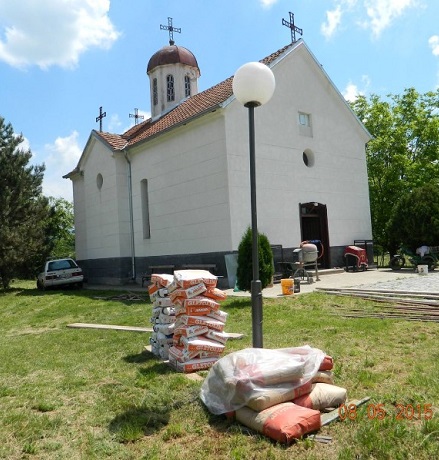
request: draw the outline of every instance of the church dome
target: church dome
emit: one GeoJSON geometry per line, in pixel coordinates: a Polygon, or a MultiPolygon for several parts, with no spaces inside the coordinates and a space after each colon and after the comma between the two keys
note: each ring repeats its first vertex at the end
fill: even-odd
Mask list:
{"type": "Polygon", "coordinates": [[[154,69],[159,66],[171,64],[184,64],[198,69],[199,70],[197,61],[195,57],[192,52],[185,48],[181,46],[173,45],[169,45],[164,47],[155,53],[150,59],[148,63],[147,70],[148,74],[154,69]]]}

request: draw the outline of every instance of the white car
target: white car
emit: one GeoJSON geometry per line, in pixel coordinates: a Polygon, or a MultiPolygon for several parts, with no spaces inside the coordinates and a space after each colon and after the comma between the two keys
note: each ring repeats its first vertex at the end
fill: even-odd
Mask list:
{"type": "Polygon", "coordinates": [[[45,264],[43,271],[38,275],[37,284],[38,289],[44,289],[52,287],[70,286],[81,287],[83,286],[84,278],[82,270],[73,259],[69,258],[63,258],[65,259],[48,260],[45,264]]]}

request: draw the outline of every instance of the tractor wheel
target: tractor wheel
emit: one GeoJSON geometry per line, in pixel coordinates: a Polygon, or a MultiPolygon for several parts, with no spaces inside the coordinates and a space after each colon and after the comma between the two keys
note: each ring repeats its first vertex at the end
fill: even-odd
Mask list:
{"type": "Polygon", "coordinates": [[[392,270],[400,270],[405,264],[405,260],[403,257],[397,256],[395,256],[390,259],[389,266],[392,270]]]}
{"type": "Polygon", "coordinates": [[[428,265],[428,269],[429,271],[433,271],[436,265],[436,262],[433,257],[427,255],[422,258],[422,260],[421,264],[428,265]]]}

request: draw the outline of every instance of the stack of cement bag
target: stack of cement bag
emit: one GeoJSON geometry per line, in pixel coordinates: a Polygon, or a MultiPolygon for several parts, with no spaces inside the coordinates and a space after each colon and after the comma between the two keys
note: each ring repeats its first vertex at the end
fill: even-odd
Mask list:
{"type": "Polygon", "coordinates": [[[152,275],[151,284],[148,288],[153,305],[153,314],[151,319],[154,331],[150,339],[152,352],[163,359],[169,359],[170,364],[178,371],[187,373],[210,368],[220,357],[224,351],[227,338],[224,329],[228,313],[221,311],[219,301],[226,299],[225,293],[217,288],[217,277],[205,270],[178,270],[172,275],[152,275]]]}
{"type": "Polygon", "coordinates": [[[148,287],[148,291],[153,305],[151,320],[153,327],[153,331],[150,338],[151,352],[163,360],[168,360],[169,350],[173,343],[173,336],[176,318],[175,309],[169,296],[168,286],[173,282],[173,275],[165,274],[153,274],[151,277],[151,283],[148,287]]]}
{"type": "Polygon", "coordinates": [[[308,434],[319,430],[321,426],[321,410],[338,407],[346,401],[347,393],[346,389],[334,385],[332,373],[333,360],[322,351],[308,346],[274,350],[251,348],[232,353],[218,360],[212,367],[202,386],[200,397],[212,414],[224,414],[231,416],[244,425],[279,442],[287,444],[308,434]]]}
{"type": "Polygon", "coordinates": [[[176,318],[173,340],[173,345],[169,350],[169,362],[177,371],[188,373],[210,368],[221,356],[224,351],[227,336],[224,332],[225,325],[228,314],[220,310],[220,301],[226,298],[225,293],[217,288],[217,277],[204,270],[181,270],[174,272],[174,282],[169,288],[172,301],[175,308],[176,318]]]}

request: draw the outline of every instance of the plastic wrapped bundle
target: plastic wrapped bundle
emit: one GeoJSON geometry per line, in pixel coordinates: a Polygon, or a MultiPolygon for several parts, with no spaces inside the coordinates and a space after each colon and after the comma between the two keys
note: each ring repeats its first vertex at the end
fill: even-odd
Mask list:
{"type": "Polygon", "coordinates": [[[294,390],[306,384],[317,373],[325,355],[321,350],[307,346],[272,350],[268,349],[250,348],[235,352],[223,357],[212,366],[201,388],[200,397],[212,414],[220,414],[232,412],[248,405],[249,401],[259,399],[261,405],[264,401],[273,397],[275,392],[279,398],[294,396],[294,390]]]}

